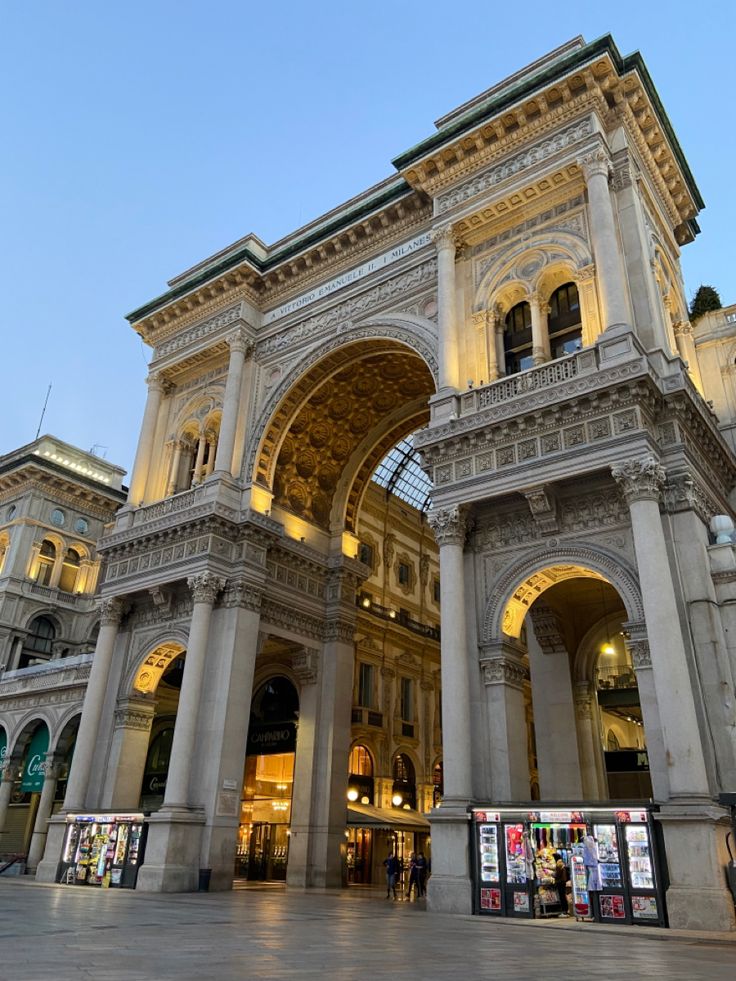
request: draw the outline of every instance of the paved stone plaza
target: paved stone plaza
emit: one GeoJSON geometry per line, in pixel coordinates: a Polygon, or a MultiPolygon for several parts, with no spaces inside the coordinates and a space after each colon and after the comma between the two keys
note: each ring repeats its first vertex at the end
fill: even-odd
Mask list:
{"type": "Polygon", "coordinates": [[[168,896],[50,886],[0,879],[0,981],[35,981],[91,978],[97,981],[131,981],[206,978],[210,981],[254,979],[405,979],[527,979],[551,976],[571,981],[628,977],[632,979],[733,979],[736,945],[650,932],[595,927],[586,931],[569,922],[525,923],[427,913],[422,903],[388,903],[378,892],[294,893],[277,887],[215,894],[180,894],[168,896]]]}

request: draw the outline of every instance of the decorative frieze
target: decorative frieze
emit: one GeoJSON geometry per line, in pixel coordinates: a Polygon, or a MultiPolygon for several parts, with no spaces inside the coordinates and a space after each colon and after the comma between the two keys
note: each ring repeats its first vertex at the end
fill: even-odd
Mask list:
{"type": "Polygon", "coordinates": [[[153,705],[149,707],[137,707],[133,705],[125,705],[115,710],[114,717],[114,728],[118,729],[123,728],[137,731],[146,732],[150,730],[153,719],[153,705]]]}
{"type": "Polygon", "coordinates": [[[260,611],[263,595],[263,588],[239,577],[238,579],[229,580],[224,590],[221,605],[227,608],[235,607],[256,612],[260,611]]]}
{"type": "Polygon", "coordinates": [[[541,485],[521,491],[526,499],[533,517],[543,535],[550,535],[559,533],[558,507],[554,489],[549,485],[541,485]]]}
{"type": "Polygon", "coordinates": [[[353,644],[355,632],[355,622],[353,619],[341,618],[331,618],[325,621],[323,634],[325,642],[336,642],[340,643],[353,644]]]}
{"type": "Polygon", "coordinates": [[[238,303],[219,312],[213,316],[182,331],[156,347],[154,359],[162,358],[175,352],[195,341],[201,340],[221,329],[239,321],[242,315],[242,302],[238,303]]]}
{"type": "Polygon", "coordinates": [[[631,640],[625,643],[631,657],[634,668],[638,670],[651,668],[651,657],[650,648],[648,640],[643,639],[631,640]]]}
{"type": "Polygon", "coordinates": [[[720,511],[717,504],[706,491],[701,481],[695,478],[691,472],[687,471],[683,473],[668,475],[664,492],[664,499],[666,510],[671,513],[676,513],[684,511],[694,511],[707,526],[712,516],[720,511]]]}
{"type": "Polygon", "coordinates": [[[261,623],[266,627],[270,626],[281,629],[287,632],[322,641],[324,637],[324,618],[306,613],[286,604],[264,598],[261,608],[261,623]]]}
{"type": "Polygon", "coordinates": [[[502,656],[480,660],[483,683],[487,686],[502,684],[521,689],[529,678],[528,672],[521,661],[514,658],[502,656]]]}
{"type": "Polygon", "coordinates": [[[437,214],[442,214],[471,198],[515,176],[532,167],[537,167],[546,160],[576,144],[590,135],[593,131],[593,120],[589,117],[560,130],[555,134],[537,143],[476,175],[472,178],[435,198],[435,210],[437,214]]]}

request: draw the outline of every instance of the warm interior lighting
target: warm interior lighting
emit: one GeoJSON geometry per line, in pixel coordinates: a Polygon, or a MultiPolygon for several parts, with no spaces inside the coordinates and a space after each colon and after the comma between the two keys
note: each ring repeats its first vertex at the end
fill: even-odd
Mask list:
{"type": "Polygon", "coordinates": [[[370,801],[369,797],[364,795],[360,800],[360,803],[364,805],[369,805],[370,801]]]}
{"type": "Polygon", "coordinates": [[[357,790],[354,788],[350,788],[347,792],[347,799],[352,802],[357,801],[359,795],[357,790]]]}
{"type": "Polygon", "coordinates": [[[371,605],[371,601],[370,597],[367,596],[363,598],[362,602],[362,606],[365,608],[369,608],[371,605]]]}
{"type": "Polygon", "coordinates": [[[390,610],[389,611],[389,616],[391,619],[395,619],[396,617],[396,611],[392,609],[390,610]]]}
{"type": "Polygon", "coordinates": [[[614,646],[610,642],[602,645],[601,649],[601,653],[605,655],[615,655],[616,652],[614,646]]]}
{"type": "Polygon", "coordinates": [[[394,794],[392,798],[392,804],[397,807],[401,805],[403,800],[402,796],[399,794],[394,794]]]}

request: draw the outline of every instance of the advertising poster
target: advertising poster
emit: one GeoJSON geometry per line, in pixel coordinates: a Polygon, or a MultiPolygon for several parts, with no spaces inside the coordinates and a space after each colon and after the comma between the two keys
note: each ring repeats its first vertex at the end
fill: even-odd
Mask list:
{"type": "Polygon", "coordinates": [[[602,918],[621,919],[625,919],[625,907],[623,895],[600,895],[600,912],[602,918]]]}
{"type": "Polygon", "coordinates": [[[481,888],[481,908],[484,909],[494,911],[500,911],[501,907],[501,894],[500,889],[492,888],[481,888]]]}
{"type": "Polygon", "coordinates": [[[653,896],[632,896],[632,907],[633,917],[637,919],[658,919],[657,898],[653,896]]]}
{"type": "Polygon", "coordinates": [[[514,912],[521,913],[528,913],[530,909],[528,892],[514,892],[514,912]]]}

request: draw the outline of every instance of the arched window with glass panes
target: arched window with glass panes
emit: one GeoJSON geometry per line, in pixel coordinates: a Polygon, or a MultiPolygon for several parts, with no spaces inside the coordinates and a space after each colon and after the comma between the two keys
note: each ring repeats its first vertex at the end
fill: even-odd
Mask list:
{"type": "Polygon", "coordinates": [[[35,663],[50,660],[53,650],[53,645],[56,635],[56,630],[54,624],[48,617],[37,616],[28,624],[28,633],[24,641],[19,661],[18,668],[24,668],[35,663]]]}
{"type": "MultiPolygon", "coordinates": [[[[568,282],[557,288],[550,297],[547,321],[547,327],[552,358],[556,359],[574,353],[582,348],[582,326],[578,291],[575,282],[568,282]]],[[[531,310],[528,301],[522,301],[511,308],[505,319],[503,337],[506,375],[516,374],[534,367],[531,310]]]]}

